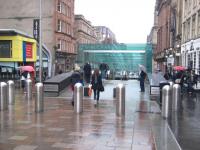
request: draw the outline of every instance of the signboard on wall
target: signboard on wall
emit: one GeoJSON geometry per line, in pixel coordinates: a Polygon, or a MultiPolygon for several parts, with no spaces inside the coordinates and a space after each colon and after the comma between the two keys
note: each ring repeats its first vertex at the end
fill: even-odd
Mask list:
{"type": "Polygon", "coordinates": [[[32,58],[33,57],[32,52],[32,44],[30,43],[26,43],[26,58],[32,58]]]}
{"type": "Polygon", "coordinates": [[[38,19],[34,19],[33,22],[33,35],[34,39],[36,39],[39,43],[39,34],[40,30],[39,32],[40,28],[39,23],[40,20],[38,19]]]}

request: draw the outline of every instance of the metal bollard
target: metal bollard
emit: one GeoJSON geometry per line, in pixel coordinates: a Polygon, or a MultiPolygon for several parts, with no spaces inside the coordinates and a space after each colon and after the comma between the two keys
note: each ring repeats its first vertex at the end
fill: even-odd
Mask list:
{"type": "Polygon", "coordinates": [[[161,114],[163,118],[168,118],[169,116],[169,108],[170,94],[170,86],[169,85],[165,85],[162,89],[162,110],[161,114]]]}
{"type": "Polygon", "coordinates": [[[0,109],[1,111],[6,110],[8,109],[7,94],[7,84],[4,82],[0,82],[0,109]]]}
{"type": "Polygon", "coordinates": [[[35,112],[40,113],[38,112],[43,112],[44,110],[44,103],[43,92],[44,94],[43,88],[43,84],[41,83],[37,83],[35,86],[36,93],[35,102],[35,112]]]}
{"type": "Polygon", "coordinates": [[[14,81],[10,80],[7,82],[8,90],[8,103],[9,105],[13,105],[15,102],[15,86],[14,81]]]}
{"type": "Polygon", "coordinates": [[[32,100],[32,80],[31,79],[27,79],[26,82],[26,90],[27,94],[26,92],[27,100],[32,100]]]}
{"type": "Polygon", "coordinates": [[[118,84],[118,86],[116,88],[116,115],[120,117],[123,116],[125,116],[125,86],[122,84],[118,84]]]}
{"type": "Polygon", "coordinates": [[[179,84],[174,84],[173,87],[172,102],[172,110],[174,111],[178,111],[180,107],[181,93],[181,88],[179,84]]]}
{"type": "Polygon", "coordinates": [[[81,83],[76,83],[74,87],[74,111],[77,113],[82,113],[83,111],[83,87],[81,83]]]}

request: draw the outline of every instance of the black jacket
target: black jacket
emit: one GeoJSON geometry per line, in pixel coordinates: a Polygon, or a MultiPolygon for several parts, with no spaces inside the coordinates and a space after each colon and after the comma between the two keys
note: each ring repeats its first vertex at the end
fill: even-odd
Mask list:
{"type": "Polygon", "coordinates": [[[100,75],[97,76],[97,81],[95,84],[95,75],[92,75],[92,79],[91,83],[92,85],[92,89],[94,89],[98,90],[102,87],[103,83],[102,85],[102,79],[100,75]]]}

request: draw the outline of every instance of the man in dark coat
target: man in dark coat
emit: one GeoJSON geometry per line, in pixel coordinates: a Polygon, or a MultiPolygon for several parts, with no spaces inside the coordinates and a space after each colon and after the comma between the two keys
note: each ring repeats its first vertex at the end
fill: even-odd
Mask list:
{"type": "Polygon", "coordinates": [[[82,83],[83,85],[83,81],[82,74],[80,72],[75,70],[72,74],[71,77],[71,87],[73,94],[72,98],[72,102],[71,102],[74,107],[74,87],[76,83],[82,83]]]}
{"type": "Polygon", "coordinates": [[[145,92],[144,82],[146,77],[146,73],[142,70],[141,69],[139,80],[140,80],[140,84],[141,92],[145,92]]]}
{"type": "Polygon", "coordinates": [[[89,62],[85,64],[83,69],[84,71],[84,76],[86,83],[89,83],[90,82],[91,72],[91,65],[89,63],[89,62]]]}

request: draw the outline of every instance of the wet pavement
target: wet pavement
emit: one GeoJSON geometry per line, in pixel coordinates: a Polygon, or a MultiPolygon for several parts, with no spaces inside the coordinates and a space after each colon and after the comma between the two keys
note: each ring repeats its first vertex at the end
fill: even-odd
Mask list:
{"type": "Polygon", "coordinates": [[[198,93],[195,95],[194,93],[193,95],[187,94],[182,95],[182,106],[180,110],[176,113],[173,113],[171,118],[169,119],[169,123],[172,130],[176,138],[183,150],[199,150],[200,128],[200,100],[199,102],[200,94],[198,93]]]}
{"type": "Polygon", "coordinates": [[[0,150],[80,150],[78,149],[85,150],[179,150],[180,148],[166,121],[161,118],[159,107],[155,101],[150,101],[149,96],[148,87],[145,93],[140,93],[138,81],[104,81],[105,88],[105,92],[102,92],[100,98],[100,103],[98,107],[94,107],[94,101],[92,97],[84,97],[83,113],[78,115],[74,113],[73,108],[71,105],[71,99],[72,93],[69,88],[66,88],[59,97],[44,97],[44,113],[35,113],[34,109],[35,107],[34,98],[30,101],[27,100],[24,94],[21,90],[17,89],[15,97],[16,101],[15,105],[10,105],[8,110],[0,112],[0,150]],[[116,111],[116,101],[113,97],[113,88],[120,82],[126,85],[126,113],[124,118],[117,117],[115,113],[116,111]]]}

